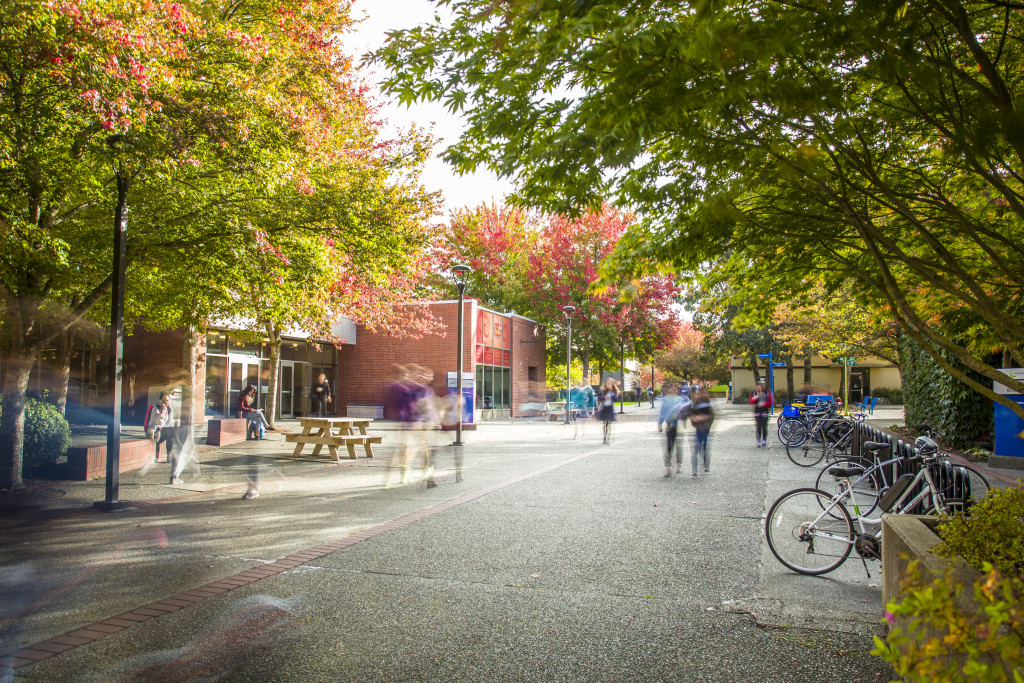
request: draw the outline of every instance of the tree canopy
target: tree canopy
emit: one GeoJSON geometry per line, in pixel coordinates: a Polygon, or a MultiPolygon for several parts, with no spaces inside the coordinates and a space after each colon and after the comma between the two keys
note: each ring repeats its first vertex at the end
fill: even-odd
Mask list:
{"type": "Polygon", "coordinates": [[[843,3],[821,0],[804,3],[650,0],[506,3],[483,0],[443,0],[454,20],[395,33],[377,56],[393,68],[389,89],[406,102],[434,98],[465,114],[470,126],[446,157],[461,170],[485,166],[518,182],[522,202],[553,212],[577,213],[606,201],[633,208],[643,220],[623,238],[606,267],[609,279],[662,269],[694,273],[706,285],[733,283],[737,304],[766,320],[777,304],[821,282],[831,288],[851,280],[856,295],[888,310],[890,316],[949,372],[993,400],[1013,403],[992,393],[989,379],[1023,390],[1024,386],[985,361],[993,349],[1005,349],[1018,365],[1024,365],[1024,296],[1024,115],[1021,111],[1024,62],[1024,4],[1002,0],[843,3]],[[987,380],[979,383],[946,360],[946,353],[987,380]]]}

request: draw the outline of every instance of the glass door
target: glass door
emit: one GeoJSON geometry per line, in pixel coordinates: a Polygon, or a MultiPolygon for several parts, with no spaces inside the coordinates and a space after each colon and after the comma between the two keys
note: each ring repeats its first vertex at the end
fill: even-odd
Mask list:
{"type": "Polygon", "coordinates": [[[279,378],[280,393],[279,396],[279,416],[283,419],[290,419],[294,417],[293,397],[294,375],[294,366],[292,362],[282,361],[280,369],[279,378]]]}
{"type": "Polygon", "coordinates": [[[257,394],[253,408],[263,408],[262,394],[260,387],[260,372],[259,359],[254,357],[239,356],[231,355],[229,359],[230,367],[229,371],[230,375],[229,414],[234,415],[239,412],[239,402],[242,389],[251,384],[257,388],[257,394]]]}

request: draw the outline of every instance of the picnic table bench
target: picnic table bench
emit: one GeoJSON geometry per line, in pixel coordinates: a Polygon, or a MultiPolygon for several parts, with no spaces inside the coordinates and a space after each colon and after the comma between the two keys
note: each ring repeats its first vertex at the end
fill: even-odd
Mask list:
{"type": "Polygon", "coordinates": [[[337,450],[341,445],[347,448],[350,459],[357,459],[355,445],[363,445],[367,457],[373,457],[372,444],[382,442],[383,436],[367,434],[367,429],[372,419],[368,418],[298,418],[304,430],[298,434],[285,434],[285,440],[296,444],[292,456],[299,456],[307,444],[314,445],[313,456],[318,456],[325,445],[328,447],[331,456],[340,462],[340,457],[337,450]]]}

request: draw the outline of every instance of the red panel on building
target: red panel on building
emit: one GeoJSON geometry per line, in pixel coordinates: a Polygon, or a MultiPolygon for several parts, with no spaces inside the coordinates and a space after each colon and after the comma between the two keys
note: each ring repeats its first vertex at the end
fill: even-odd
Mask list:
{"type": "Polygon", "coordinates": [[[488,311],[483,311],[483,338],[482,343],[486,346],[493,346],[493,314],[488,311]]]}
{"type": "Polygon", "coordinates": [[[484,347],[484,354],[483,363],[486,365],[493,365],[493,349],[490,347],[484,347]]]}
{"type": "Polygon", "coordinates": [[[509,350],[505,350],[501,353],[503,353],[503,365],[506,367],[511,367],[511,353],[509,350]]]}
{"type": "Polygon", "coordinates": [[[482,364],[484,356],[484,347],[481,345],[477,345],[475,348],[475,359],[477,364],[482,364]]]}
{"type": "MultiPolygon", "coordinates": [[[[501,346],[506,349],[511,349],[511,319],[505,319],[503,327],[503,333],[501,346]]],[[[506,366],[510,363],[506,362],[506,366]]]]}

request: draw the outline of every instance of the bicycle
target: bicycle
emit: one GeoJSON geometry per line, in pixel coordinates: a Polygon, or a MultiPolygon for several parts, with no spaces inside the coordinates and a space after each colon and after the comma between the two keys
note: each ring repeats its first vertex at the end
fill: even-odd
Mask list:
{"type": "Polygon", "coordinates": [[[827,457],[830,462],[836,458],[838,453],[844,453],[852,443],[856,426],[866,420],[866,414],[857,413],[851,416],[828,417],[818,420],[813,429],[798,445],[785,444],[787,456],[794,464],[803,467],[812,467],[827,457]]]}
{"type": "MultiPolygon", "coordinates": [[[[834,472],[860,469],[861,475],[850,482],[851,491],[862,516],[867,516],[875,509],[881,496],[901,479],[913,476],[907,473],[895,478],[890,476],[892,467],[906,462],[905,456],[898,456],[882,461],[877,460],[879,451],[892,448],[889,444],[882,448],[874,447],[881,442],[866,442],[863,446],[872,452],[873,459],[860,458],[833,462],[822,469],[815,480],[815,489],[830,490],[829,484],[837,484],[834,472]]],[[[941,489],[947,507],[953,512],[966,512],[972,500],[984,498],[989,489],[989,484],[982,474],[970,466],[945,462],[932,465],[932,477],[941,489]]],[[[929,514],[934,509],[923,506],[919,509],[906,511],[918,514],[929,514]]]]}
{"type": "MultiPolygon", "coordinates": [[[[832,468],[832,474],[839,483],[840,491],[836,495],[817,488],[801,488],[787,492],[774,502],[768,512],[765,523],[766,540],[774,556],[786,567],[801,574],[820,575],[836,570],[856,549],[869,576],[867,561],[881,558],[881,517],[869,518],[861,512],[852,483],[853,478],[862,479],[866,473],[862,467],[832,468]],[[856,514],[856,529],[848,505],[856,514]],[[877,530],[869,531],[869,527],[879,526],[877,530]]],[[[954,511],[944,494],[944,487],[937,486],[932,474],[932,466],[943,460],[936,443],[928,437],[921,437],[915,442],[916,452],[909,460],[920,462],[923,467],[914,475],[906,475],[882,494],[875,505],[881,512],[901,513],[913,510],[924,502],[925,507],[943,513],[954,511]]],[[[862,445],[873,453],[889,447],[888,443],[868,442],[862,445]]]]}
{"type": "Polygon", "coordinates": [[[784,407],[784,414],[780,416],[777,431],[780,443],[784,445],[799,446],[813,433],[813,429],[817,422],[835,414],[835,406],[828,402],[821,402],[815,406],[802,411],[792,406],[784,407]],[[792,409],[796,412],[791,415],[785,415],[785,411],[792,409]]]}

